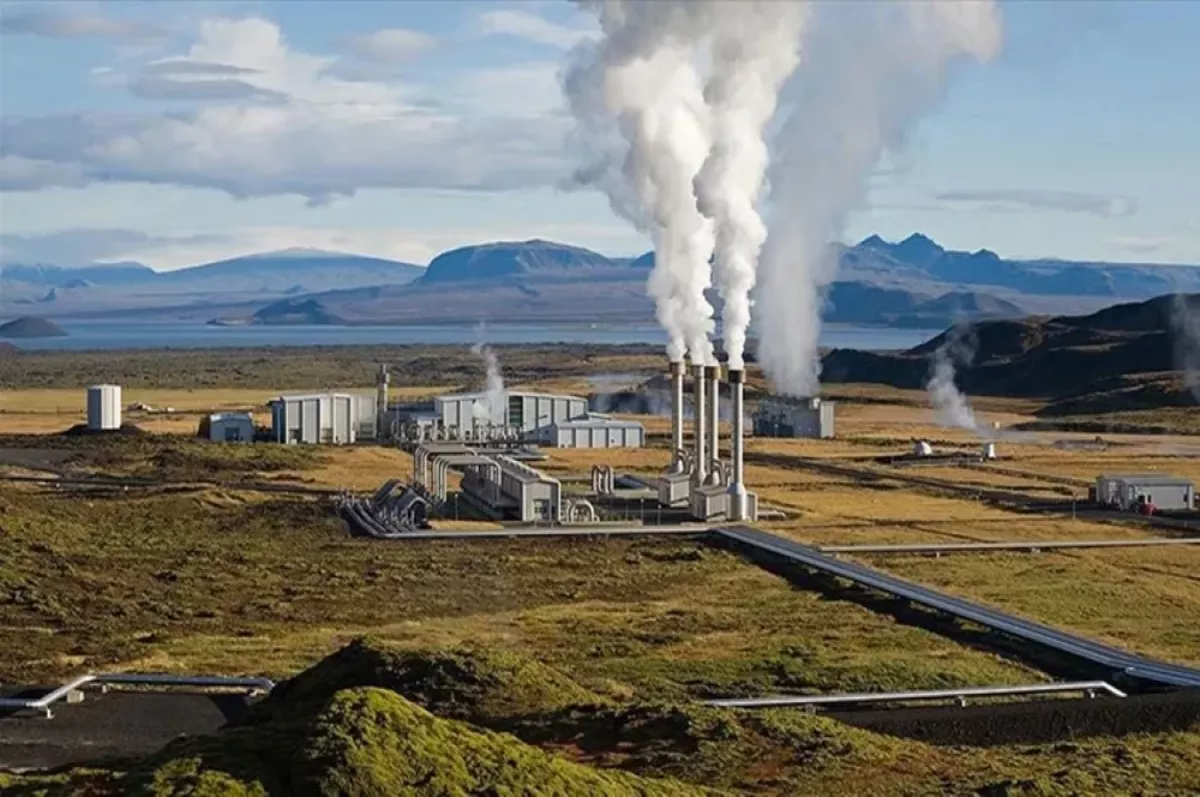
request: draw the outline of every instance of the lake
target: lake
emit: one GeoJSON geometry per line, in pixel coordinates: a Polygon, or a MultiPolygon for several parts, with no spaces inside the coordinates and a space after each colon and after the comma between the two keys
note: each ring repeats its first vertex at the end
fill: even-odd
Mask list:
{"type": "MultiPolygon", "coordinates": [[[[448,344],[471,345],[481,341],[496,344],[558,343],[631,344],[665,344],[661,329],[655,324],[570,324],[490,323],[482,331],[476,323],[462,324],[375,326],[215,326],[179,323],[60,322],[60,326],[69,333],[68,337],[7,341],[24,350],[108,350],[161,348],[187,349],[280,346],[332,346],[406,344],[448,344]]],[[[905,349],[920,344],[942,330],[899,329],[831,324],[824,327],[819,341],[823,347],[866,349],[905,349]]]]}

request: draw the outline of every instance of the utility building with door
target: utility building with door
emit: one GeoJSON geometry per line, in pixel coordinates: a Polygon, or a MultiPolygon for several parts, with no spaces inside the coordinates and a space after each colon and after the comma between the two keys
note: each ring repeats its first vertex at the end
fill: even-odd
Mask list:
{"type": "Polygon", "coordinates": [[[1195,505],[1194,483],[1186,479],[1160,474],[1142,474],[1138,475],[1102,475],[1097,480],[1095,488],[1095,498],[1098,503],[1114,507],[1126,511],[1137,510],[1140,505],[1148,505],[1159,511],[1191,511],[1195,505]]]}
{"type": "Polygon", "coordinates": [[[635,421],[614,418],[608,415],[590,414],[583,417],[559,421],[537,431],[538,444],[561,448],[634,448],[643,447],[645,440],[645,430],[643,425],[635,421]]]}
{"type": "Polygon", "coordinates": [[[272,418],[272,440],[286,444],[348,444],[356,442],[360,416],[358,406],[359,396],[345,393],[322,393],[314,394],[280,396],[270,402],[272,418]]]}
{"type": "Polygon", "coordinates": [[[210,414],[201,420],[199,431],[199,436],[215,442],[228,442],[247,443],[254,442],[255,432],[252,416],[247,413],[228,412],[210,414]]]}

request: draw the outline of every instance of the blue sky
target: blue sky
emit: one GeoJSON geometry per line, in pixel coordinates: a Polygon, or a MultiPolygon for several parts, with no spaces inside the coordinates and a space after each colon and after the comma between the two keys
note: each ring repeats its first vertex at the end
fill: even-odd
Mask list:
{"type": "MultiPolygon", "coordinates": [[[[487,240],[546,237],[619,254],[640,253],[649,243],[616,217],[598,192],[558,190],[579,161],[563,141],[571,128],[556,77],[572,46],[595,32],[591,16],[566,2],[455,1],[71,2],[0,2],[0,112],[0,229],[4,259],[79,262],[130,258],[168,269],[241,253],[298,246],[345,250],[421,262],[445,248],[487,240]]],[[[1200,263],[1200,10],[1196,2],[1071,2],[1003,2],[1005,45],[999,59],[955,74],[944,103],[916,127],[906,150],[871,180],[867,203],[852,216],[843,237],[852,241],[874,232],[897,239],[919,229],[952,248],[989,248],[1008,256],[1200,263]]]]}

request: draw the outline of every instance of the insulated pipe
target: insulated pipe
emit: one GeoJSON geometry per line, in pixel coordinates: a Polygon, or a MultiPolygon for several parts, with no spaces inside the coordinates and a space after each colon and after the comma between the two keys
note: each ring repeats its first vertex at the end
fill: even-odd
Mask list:
{"type": "Polygon", "coordinates": [[[747,496],[744,483],[743,462],[744,413],[743,405],[744,395],[744,371],[740,369],[729,369],[728,376],[732,395],[731,418],[731,470],[729,486],[727,490],[728,516],[731,521],[743,521],[747,519],[747,496]]]}
{"type": "Polygon", "coordinates": [[[721,484],[721,474],[712,469],[711,463],[719,461],[719,404],[720,382],[720,365],[706,366],[705,372],[709,385],[709,420],[708,424],[709,452],[706,460],[711,464],[706,483],[712,486],[721,484]]]}
{"type": "Polygon", "coordinates": [[[671,387],[671,442],[673,458],[669,473],[677,474],[687,472],[686,464],[678,453],[684,449],[683,434],[683,417],[684,381],[685,365],[683,361],[672,361],[670,365],[671,387]]]}
{"type": "Polygon", "coordinates": [[[704,365],[694,365],[694,424],[695,432],[693,461],[694,465],[692,483],[698,487],[705,484],[707,456],[705,429],[707,421],[705,407],[705,398],[706,390],[705,369],[704,365]]]}

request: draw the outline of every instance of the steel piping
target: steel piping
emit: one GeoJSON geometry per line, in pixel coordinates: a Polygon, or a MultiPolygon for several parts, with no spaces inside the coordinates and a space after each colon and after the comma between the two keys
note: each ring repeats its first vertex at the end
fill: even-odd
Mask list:
{"type": "Polygon", "coordinates": [[[270,692],[275,686],[273,680],[263,677],[189,676],[179,676],[167,674],[145,674],[112,673],[108,674],[91,674],[79,676],[38,698],[0,698],[0,709],[40,711],[48,719],[53,717],[51,706],[90,684],[98,684],[105,688],[110,685],[179,686],[185,687],[238,689],[253,692],[270,692]]]}
{"type": "Polygon", "coordinates": [[[1100,692],[1119,698],[1128,697],[1125,693],[1104,681],[1082,681],[1005,687],[970,687],[955,689],[821,695],[786,695],[758,698],[737,698],[709,700],[704,704],[716,707],[739,708],[761,708],[797,706],[839,705],[886,702],[922,702],[944,700],[953,700],[964,706],[968,697],[993,697],[1081,692],[1091,697],[1100,692]]]}

